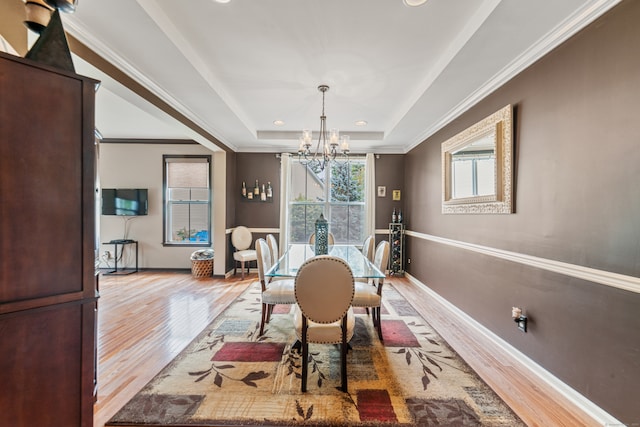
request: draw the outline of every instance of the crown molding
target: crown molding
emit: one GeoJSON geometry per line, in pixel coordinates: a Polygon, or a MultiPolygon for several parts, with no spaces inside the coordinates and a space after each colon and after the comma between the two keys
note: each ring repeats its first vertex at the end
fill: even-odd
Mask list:
{"type": "MultiPolygon", "coordinates": [[[[173,109],[179,114],[212,136],[229,149],[235,151],[238,149],[220,136],[221,134],[217,129],[213,129],[209,126],[196,114],[180,102],[174,97],[126,60],[114,51],[99,39],[93,37],[89,30],[69,16],[64,22],[65,30],[72,36],[108,63],[154,95],[168,106],[173,109]]],[[[208,139],[207,135],[202,135],[201,131],[194,129],[192,130],[208,139]]],[[[216,141],[211,141],[216,145],[216,141]]]]}
{"type": "Polygon", "coordinates": [[[506,66],[483,85],[449,111],[438,121],[422,133],[410,144],[406,148],[404,152],[408,152],[450,123],[538,60],[543,57],[619,3],[622,0],[596,0],[584,6],[562,22],[506,66]]]}
{"type": "Polygon", "coordinates": [[[239,103],[225,90],[223,85],[211,70],[210,64],[202,58],[174,24],[172,20],[165,13],[159,5],[157,0],[135,0],[144,11],[157,25],[159,30],[163,32],[166,36],[178,49],[193,68],[203,79],[212,90],[221,98],[223,102],[233,113],[243,125],[248,132],[253,134],[255,127],[239,103]]]}

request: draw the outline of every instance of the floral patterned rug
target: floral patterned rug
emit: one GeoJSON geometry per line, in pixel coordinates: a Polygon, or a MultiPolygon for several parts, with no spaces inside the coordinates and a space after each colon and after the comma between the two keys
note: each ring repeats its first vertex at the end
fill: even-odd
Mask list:
{"type": "Polygon", "coordinates": [[[215,426],[225,425],[320,426],[419,426],[434,425],[457,426],[525,426],[522,422],[447,344],[395,289],[393,284],[385,284],[382,310],[384,343],[379,341],[370,318],[363,309],[356,312],[356,329],[348,356],[348,393],[340,392],[340,363],[339,346],[310,344],[308,392],[300,392],[301,356],[292,346],[295,341],[291,306],[277,306],[263,336],[258,337],[260,310],[260,286],[255,283],[215,320],[175,359],[118,412],[106,425],[215,426]]]}

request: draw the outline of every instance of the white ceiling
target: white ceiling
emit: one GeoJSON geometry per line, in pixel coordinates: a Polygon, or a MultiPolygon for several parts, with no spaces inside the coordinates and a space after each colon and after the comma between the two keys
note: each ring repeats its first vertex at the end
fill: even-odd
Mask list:
{"type": "MultiPolygon", "coordinates": [[[[317,85],[329,84],[325,109],[328,127],[350,135],[352,151],[403,154],[614,5],[620,0],[429,0],[420,7],[406,7],[401,0],[232,0],[224,5],[211,0],[125,0],[80,1],[75,14],[63,15],[64,29],[234,151],[295,151],[301,128],[319,129],[322,98],[317,85]],[[356,120],[367,120],[367,126],[357,127],[356,120]],[[285,126],[274,126],[274,119],[285,121],[285,126]]],[[[105,138],[192,138],[212,148],[212,141],[167,116],[76,57],[76,71],[104,81],[97,95],[96,124],[105,138]]]]}

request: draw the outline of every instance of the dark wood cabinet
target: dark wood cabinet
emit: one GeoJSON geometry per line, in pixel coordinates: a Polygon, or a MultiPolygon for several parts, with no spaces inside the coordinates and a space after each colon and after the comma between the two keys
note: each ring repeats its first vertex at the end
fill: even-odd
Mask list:
{"type": "Polygon", "coordinates": [[[92,426],[96,365],[95,350],[97,293],[94,260],[94,199],[95,151],[94,144],[95,80],[34,63],[24,59],[0,53],[0,426],[92,426]]]}

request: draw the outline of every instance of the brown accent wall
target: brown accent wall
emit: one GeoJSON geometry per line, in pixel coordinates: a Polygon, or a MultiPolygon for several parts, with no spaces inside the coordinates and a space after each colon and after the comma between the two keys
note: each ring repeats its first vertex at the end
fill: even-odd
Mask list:
{"type": "Polygon", "coordinates": [[[279,228],[280,184],[280,159],[273,153],[236,153],[236,165],[235,186],[232,190],[234,197],[236,208],[235,225],[244,225],[250,228],[279,228]],[[248,200],[243,198],[241,194],[241,185],[244,180],[248,191],[253,189],[256,178],[259,182],[259,187],[270,181],[273,189],[273,201],[267,202],[262,202],[258,199],[248,200]]]}
{"type": "MultiPolygon", "coordinates": [[[[226,156],[226,228],[229,229],[235,226],[235,200],[236,194],[235,184],[236,162],[236,153],[227,151],[226,156]]],[[[225,234],[226,244],[225,271],[228,271],[233,268],[233,248],[231,244],[230,234],[225,234]]]]}
{"type": "Polygon", "coordinates": [[[393,209],[402,210],[404,215],[404,180],[404,155],[382,154],[377,156],[375,163],[376,195],[378,186],[386,186],[386,197],[376,197],[376,219],[375,229],[387,229],[391,221],[393,209]],[[392,194],[393,190],[401,190],[401,201],[393,201],[392,194]]]}
{"type": "MultiPolygon", "coordinates": [[[[640,98],[640,1],[626,0],[407,154],[405,159],[406,217],[413,231],[637,277],[640,277],[640,199],[637,188],[640,177],[640,128],[637,103],[640,98]],[[440,145],[444,141],[507,104],[515,105],[515,213],[510,215],[441,215],[440,145]]],[[[640,294],[629,292],[410,236],[407,243],[408,269],[411,274],[622,422],[631,424],[640,422],[636,383],[640,376],[640,294]],[[525,334],[519,331],[510,317],[511,306],[522,306],[530,320],[530,331],[525,334]]]]}
{"type": "MultiPolygon", "coordinates": [[[[235,177],[227,182],[228,200],[234,207],[233,212],[227,207],[228,227],[244,225],[250,228],[266,228],[279,229],[280,201],[280,160],[275,153],[236,153],[230,155],[227,169],[229,177],[235,177]],[[246,182],[249,191],[255,183],[256,178],[260,184],[270,181],[273,188],[273,202],[265,202],[250,201],[243,199],[241,195],[242,180],[246,182]]],[[[387,187],[387,193],[385,198],[376,197],[376,228],[388,228],[393,208],[404,209],[403,201],[404,195],[404,155],[387,155],[378,155],[376,162],[376,185],[383,185],[387,187]],[[400,201],[392,201],[392,193],[393,189],[401,189],[403,197],[400,201]]],[[[229,258],[227,263],[228,269],[233,268],[232,249],[229,236],[229,258]]],[[[254,240],[261,237],[265,237],[266,233],[253,233],[254,240]]],[[[378,241],[385,237],[378,236],[378,241]]]]}
{"type": "MultiPolygon", "coordinates": [[[[235,225],[244,225],[251,228],[279,228],[280,184],[280,159],[273,153],[236,153],[235,174],[235,181],[228,190],[231,194],[230,200],[235,200],[235,225]],[[255,179],[258,179],[260,184],[270,181],[274,192],[273,202],[266,203],[246,200],[241,197],[241,185],[244,180],[249,190],[255,183],[255,179]]],[[[386,198],[376,197],[376,228],[388,228],[393,208],[403,209],[403,201],[392,201],[392,190],[399,189],[404,193],[404,155],[378,155],[376,162],[376,185],[386,185],[386,198]]]]}
{"type": "Polygon", "coordinates": [[[226,155],[226,228],[230,228],[235,226],[235,206],[236,190],[235,185],[236,163],[236,153],[232,152],[227,152],[226,155]]]}
{"type": "MultiPolygon", "coordinates": [[[[233,166],[228,166],[228,179],[227,184],[228,204],[233,206],[233,214],[229,215],[231,227],[242,225],[251,228],[262,228],[279,229],[280,183],[280,159],[276,157],[275,153],[234,153],[233,158],[233,166]],[[252,190],[257,178],[261,189],[263,183],[271,182],[273,193],[273,200],[268,202],[262,202],[258,199],[248,200],[242,198],[241,191],[242,182],[246,181],[247,191],[252,190]]],[[[233,269],[233,249],[229,233],[227,269],[233,269]]],[[[267,233],[257,233],[253,232],[253,239],[264,238],[267,233]]],[[[227,206],[228,212],[231,208],[227,206]]],[[[272,233],[277,236],[276,232],[272,233]]]]}

